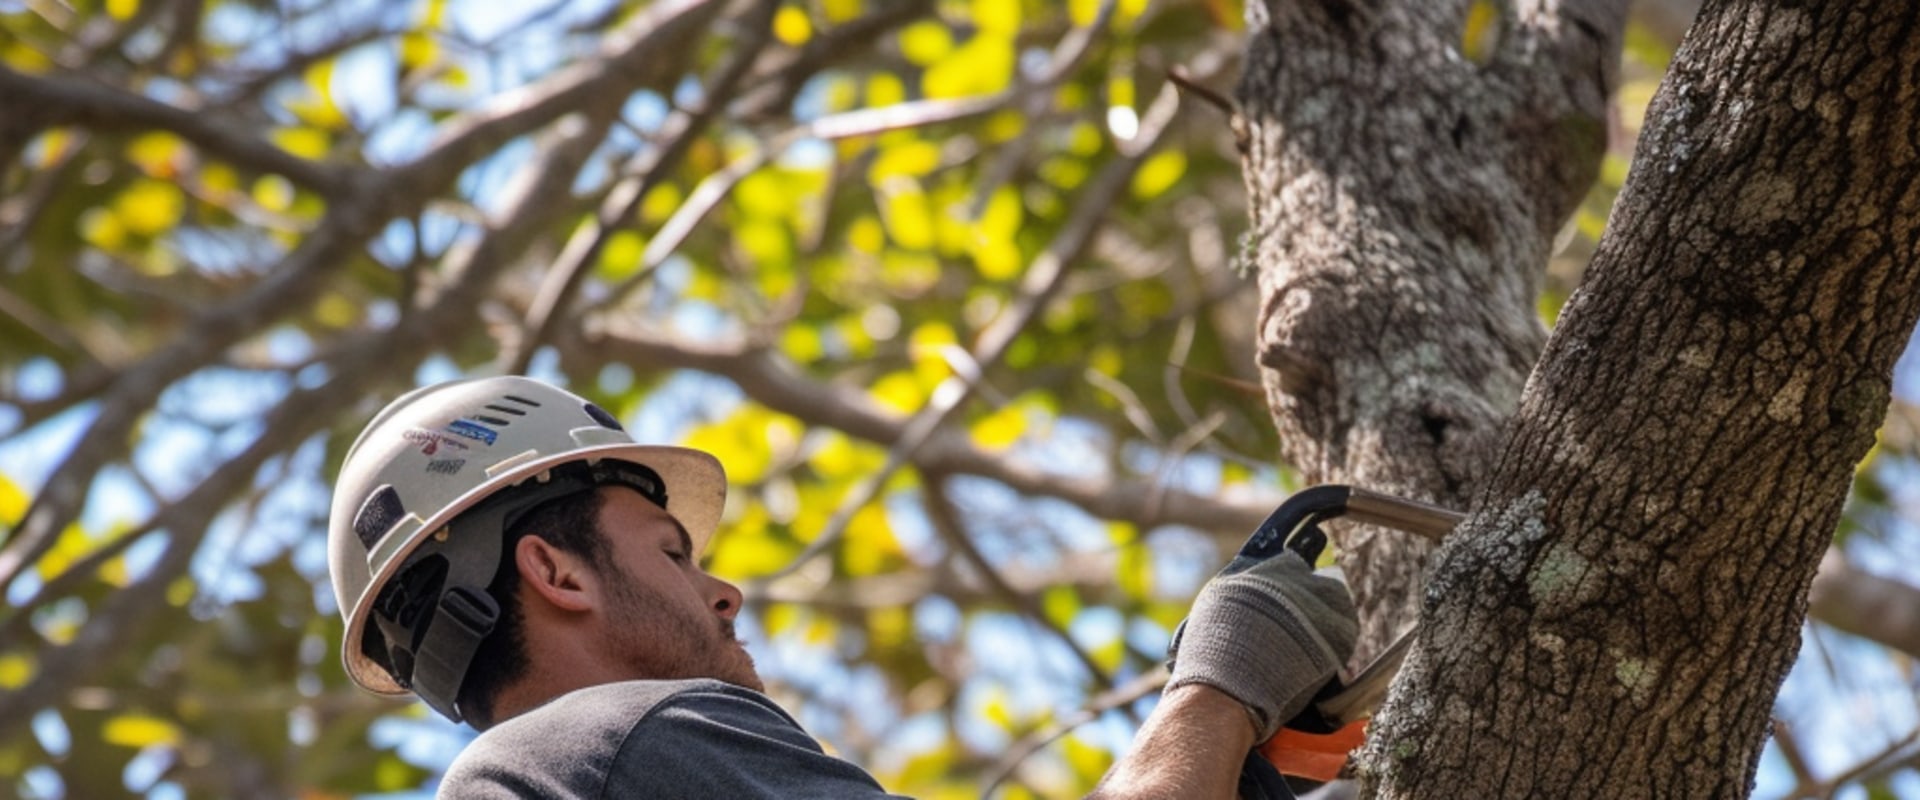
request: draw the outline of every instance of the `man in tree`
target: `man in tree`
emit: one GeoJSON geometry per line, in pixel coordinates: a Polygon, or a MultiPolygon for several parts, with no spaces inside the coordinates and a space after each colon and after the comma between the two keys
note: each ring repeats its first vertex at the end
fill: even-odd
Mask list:
{"type": "MultiPolygon", "coordinates": [[[[377,415],[349,450],[330,513],[330,568],[346,626],[344,661],[355,683],[379,694],[415,693],[437,712],[485,732],[452,766],[440,794],[455,797],[881,797],[886,793],[864,770],[830,756],[768,697],[732,626],[743,600],[739,589],[702,571],[696,560],[719,523],[727,484],[719,461],[703,451],[637,444],[610,414],[580,397],[528,378],[502,377],[440,384],[405,395],[377,415]]],[[[1248,750],[1300,710],[1350,654],[1357,626],[1345,587],[1290,553],[1255,564],[1236,563],[1204,587],[1175,643],[1178,655],[1164,699],[1145,723],[1135,748],[1115,765],[1094,794],[1101,797],[1223,797],[1239,791],[1285,790],[1248,750]]]]}

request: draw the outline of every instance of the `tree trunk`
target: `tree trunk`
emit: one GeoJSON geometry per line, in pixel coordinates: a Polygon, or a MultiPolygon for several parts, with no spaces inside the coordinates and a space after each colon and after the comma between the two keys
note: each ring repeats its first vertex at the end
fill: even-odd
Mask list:
{"type": "MultiPolygon", "coordinates": [[[[1625,17],[1625,0],[1518,1],[1504,20],[1468,27],[1469,0],[1360,3],[1347,0],[1248,3],[1250,45],[1239,95],[1246,124],[1245,155],[1254,258],[1262,299],[1257,339],[1264,380],[1282,440],[1282,458],[1299,468],[1308,482],[1341,482],[1462,507],[1545,341],[1534,303],[1554,235],[1593,180],[1605,142],[1605,110],[1625,17]]],[[[1414,619],[1428,547],[1404,534],[1360,529],[1336,531],[1341,558],[1364,623],[1357,661],[1366,659],[1414,619]]]]}
{"type": "Polygon", "coordinates": [[[1583,287],[1569,303],[1474,503],[1475,514],[1436,555],[1425,600],[1423,636],[1372,731],[1360,766],[1366,789],[1391,797],[1740,797],[1749,793],[1776,693],[1797,652],[1810,582],[1834,529],[1853,474],[1886,411],[1893,367],[1920,310],[1920,51],[1914,3],[1709,3],[1652,103],[1637,159],[1583,287]]]}

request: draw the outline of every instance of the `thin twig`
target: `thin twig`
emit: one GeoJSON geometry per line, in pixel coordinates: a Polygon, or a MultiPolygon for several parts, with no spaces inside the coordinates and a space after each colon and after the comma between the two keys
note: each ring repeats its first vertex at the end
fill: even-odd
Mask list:
{"type": "Polygon", "coordinates": [[[1095,696],[1081,710],[1042,729],[1032,732],[1013,744],[997,765],[981,793],[982,797],[990,796],[1028,758],[1080,726],[1097,720],[1100,715],[1112,710],[1125,707],[1161,689],[1169,678],[1165,668],[1159,668],[1134,678],[1113,689],[1095,696]]]}

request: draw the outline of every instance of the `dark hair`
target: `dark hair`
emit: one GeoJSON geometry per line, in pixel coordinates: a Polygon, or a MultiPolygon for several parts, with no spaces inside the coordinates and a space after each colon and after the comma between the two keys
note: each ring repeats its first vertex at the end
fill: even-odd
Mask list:
{"type": "Polygon", "coordinates": [[[513,553],[520,539],[535,535],[560,550],[586,559],[591,565],[605,563],[609,548],[596,523],[602,500],[602,492],[596,489],[564,496],[537,506],[522,516],[503,533],[504,544],[496,574],[488,590],[501,608],[494,630],[480,643],[463,681],[456,702],[463,717],[476,728],[484,730],[494,725],[494,704],[500,691],[525,675],[529,662],[525,647],[523,612],[517,594],[520,578],[513,553]]]}

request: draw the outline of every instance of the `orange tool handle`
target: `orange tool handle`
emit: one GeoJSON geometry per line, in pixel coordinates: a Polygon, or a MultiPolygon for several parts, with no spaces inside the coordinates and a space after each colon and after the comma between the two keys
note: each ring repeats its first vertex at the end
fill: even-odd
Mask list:
{"type": "Polygon", "coordinates": [[[1324,783],[1336,779],[1347,762],[1350,754],[1363,742],[1367,720],[1363,719],[1348,724],[1330,733],[1321,734],[1309,733],[1285,727],[1257,748],[1259,754],[1270,763],[1282,774],[1324,783]]]}

